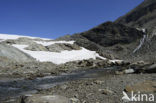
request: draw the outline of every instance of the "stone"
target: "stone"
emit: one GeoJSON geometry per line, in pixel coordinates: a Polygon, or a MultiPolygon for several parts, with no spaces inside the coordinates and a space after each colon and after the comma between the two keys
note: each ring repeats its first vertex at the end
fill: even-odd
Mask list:
{"type": "Polygon", "coordinates": [[[68,103],[80,103],[79,99],[75,98],[70,98],[70,102],[68,103]]]}
{"type": "Polygon", "coordinates": [[[35,94],[31,95],[26,95],[22,97],[22,103],[70,103],[70,100],[68,98],[58,95],[48,95],[38,94],[35,94]]]}
{"type": "Polygon", "coordinates": [[[108,95],[113,94],[113,91],[112,91],[108,89],[99,89],[98,91],[102,93],[103,94],[108,95]]]}
{"type": "Polygon", "coordinates": [[[100,84],[101,85],[104,81],[97,80],[93,82],[96,84],[100,84]]]}
{"type": "Polygon", "coordinates": [[[127,69],[123,71],[125,72],[123,73],[127,74],[131,74],[135,72],[134,69],[127,69]]]}
{"type": "Polygon", "coordinates": [[[145,70],[146,73],[156,73],[156,64],[154,64],[150,66],[146,69],[145,70]]]}
{"type": "Polygon", "coordinates": [[[144,92],[151,93],[156,92],[156,82],[150,81],[144,81],[146,82],[141,82],[137,84],[131,85],[126,86],[125,91],[128,92],[133,92],[131,91],[136,92],[144,92]]]}
{"type": "Polygon", "coordinates": [[[122,71],[115,71],[115,74],[118,75],[123,75],[125,73],[122,71]]]}

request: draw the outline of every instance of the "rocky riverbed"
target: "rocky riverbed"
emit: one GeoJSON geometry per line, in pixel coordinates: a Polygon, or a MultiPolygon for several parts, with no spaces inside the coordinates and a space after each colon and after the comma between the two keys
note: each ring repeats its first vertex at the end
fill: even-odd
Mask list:
{"type": "MultiPolygon", "coordinates": [[[[110,73],[107,74],[101,71],[100,72],[90,73],[86,74],[85,76],[81,76],[73,81],[72,78],[68,78],[69,80],[70,81],[59,84],[53,86],[53,87],[45,89],[46,88],[38,89],[33,93],[28,93],[24,95],[17,98],[10,98],[6,99],[3,103],[122,103],[123,91],[127,92],[128,95],[132,92],[130,91],[135,91],[135,92],[139,91],[142,93],[151,93],[156,96],[156,75],[154,74],[131,74],[117,75],[110,73]],[[62,101],[59,100],[61,99],[62,101]]],[[[52,83],[55,84],[57,83],[52,83]]],[[[143,103],[145,102],[140,102],[143,103]]]]}

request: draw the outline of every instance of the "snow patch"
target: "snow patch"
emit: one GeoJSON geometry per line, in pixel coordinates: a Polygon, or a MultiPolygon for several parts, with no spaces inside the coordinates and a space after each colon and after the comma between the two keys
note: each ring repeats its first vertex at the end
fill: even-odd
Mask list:
{"type": "Polygon", "coordinates": [[[98,57],[105,60],[107,58],[104,58],[100,56],[95,51],[91,51],[84,48],[83,48],[80,50],[75,50],[69,51],[65,50],[59,53],[55,52],[41,51],[35,51],[25,50],[24,48],[28,47],[28,45],[21,45],[13,44],[15,45],[11,45],[13,46],[24,52],[28,54],[37,60],[41,62],[52,62],[56,64],[61,64],[72,61],[83,60],[92,59],[90,58],[95,59],[98,57]]]}
{"type": "Polygon", "coordinates": [[[117,60],[113,59],[115,60],[108,60],[113,63],[119,62],[123,62],[123,60],[119,60],[115,59],[117,60]]]}

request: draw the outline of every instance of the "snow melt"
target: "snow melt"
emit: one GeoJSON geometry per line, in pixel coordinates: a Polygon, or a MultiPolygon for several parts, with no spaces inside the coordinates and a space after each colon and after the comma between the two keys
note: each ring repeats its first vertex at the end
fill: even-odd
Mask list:
{"type": "Polygon", "coordinates": [[[72,61],[82,60],[89,59],[96,59],[96,57],[98,57],[105,60],[107,58],[104,58],[100,56],[94,51],[90,51],[84,48],[80,49],[82,50],[77,50],[67,51],[67,50],[57,53],[59,52],[55,52],[41,51],[35,51],[25,50],[24,48],[28,47],[28,45],[20,45],[14,44],[13,46],[24,52],[28,54],[37,60],[41,62],[52,62],[56,64],[60,64],[72,61]]]}
{"type": "Polygon", "coordinates": [[[138,47],[137,45],[137,48],[132,52],[134,53],[140,49],[144,43],[146,38],[146,34],[145,36],[144,34],[143,39],[140,40],[140,43],[138,47]]]}
{"type": "Polygon", "coordinates": [[[36,42],[38,44],[40,44],[44,46],[47,46],[58,43],[70,44],[74,44],[75,41],[33,41],[36,42]]]}

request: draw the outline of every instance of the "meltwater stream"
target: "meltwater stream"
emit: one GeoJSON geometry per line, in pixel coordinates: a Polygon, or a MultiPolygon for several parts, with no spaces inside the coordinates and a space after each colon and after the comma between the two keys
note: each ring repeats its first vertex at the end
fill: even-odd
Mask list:
{"type": "Polygon", "coordinates": [[[20,79],[6,80],[0,80],[0,100],[2,100],[9,97],[17,97],[26,94],[36,93],[38,89],[45,89],[52,88],[52,87],[57,85],[60,84],[71,81],[84,79],[89,78],[95,78],[105,76],[111,73],[113,73],[114,70],[118,69],[118,67],[108,67],[110,68],[98,69],[94,69],[86,70],[76,71],[72,73],[67,74],[63,74],[59,76],[50,76],[39,78],[37,78],[33,80],[20,79]]]}

